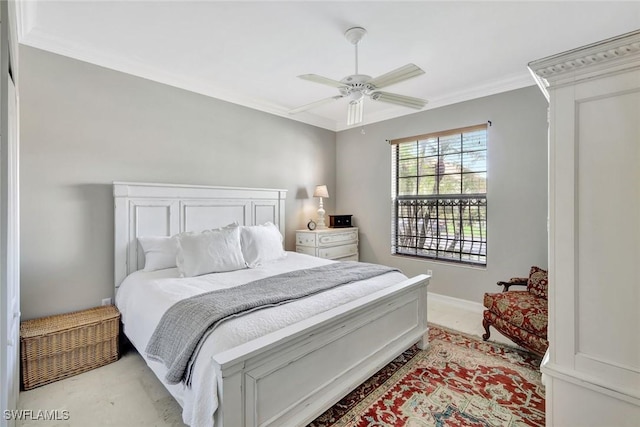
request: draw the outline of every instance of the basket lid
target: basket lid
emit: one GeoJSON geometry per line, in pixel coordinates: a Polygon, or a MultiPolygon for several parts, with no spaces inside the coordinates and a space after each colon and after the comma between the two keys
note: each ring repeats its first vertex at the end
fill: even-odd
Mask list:
{"type": "Polygon", "coordinates": [[[21,322],[20,329],[20,336],[26,338],[49,334],[57,331],[80,327],[94,323],[98,323],[109,319],[118,318],[120,314],[116,307],[112,305],[107,305],[74,312],[49,316],[25,321],[21,322]]]}

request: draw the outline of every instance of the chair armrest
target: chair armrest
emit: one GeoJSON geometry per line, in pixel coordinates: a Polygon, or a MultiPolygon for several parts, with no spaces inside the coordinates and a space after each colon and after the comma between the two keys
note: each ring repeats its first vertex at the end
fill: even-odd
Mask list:
{"type": "Polygon", "coordinates": [[[511,278],[508,282],[502,281],[497,282],[498,287],[499,286],[503,286],[503,288],[502,292],[506,292],[508,291],[510,286],[527,286],[528,282],[528,278],[521,278],[515,277],[517,278],[511,278]]]}

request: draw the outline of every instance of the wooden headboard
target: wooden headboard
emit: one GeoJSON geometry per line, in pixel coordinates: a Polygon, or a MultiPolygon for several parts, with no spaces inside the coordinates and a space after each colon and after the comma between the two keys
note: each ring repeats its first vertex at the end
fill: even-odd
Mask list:
{"type": "Polygon", "coordinates": [[[256,225],[270,221],[277,225],[284,237],[285,229],[285,202],[287,190],[279,189],[245,188],[125,182],[113,182],[113,188],[115,207],[115,284],[116,290],[127,275],[144,267],[144,254],[140,248],[137,240],[138,236],[168,236],[187,231],[198,231],[220,227],[236,222],[241,225],[256,225]]]}

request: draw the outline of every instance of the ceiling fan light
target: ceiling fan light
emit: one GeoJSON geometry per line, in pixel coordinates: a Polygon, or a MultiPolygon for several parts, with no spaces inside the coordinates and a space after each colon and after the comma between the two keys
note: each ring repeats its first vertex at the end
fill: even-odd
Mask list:
{"type": "Polygon", "coordinates": [[[360,100],[353,100],[349,102],[348,108],[347,121],[347,125],[350,126],[356,124],[361,123],[363,119],[363,110],[364,100],[361,96],[360,100]]]}
{"type": "Polygon", "coordinates": [[[362,92],[363,91],[352,91],[349,96],[352,101],[358,101],[362,99],[364,95],[362,92]]]}

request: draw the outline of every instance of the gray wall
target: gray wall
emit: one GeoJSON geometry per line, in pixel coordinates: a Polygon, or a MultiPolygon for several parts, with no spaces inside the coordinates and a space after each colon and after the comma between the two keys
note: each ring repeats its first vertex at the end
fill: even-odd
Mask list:
{"type": "Polygon", "coordinates": [[[326,212],[354,214],[354,223],[360,227],[361,260],[397,266],[410,276],[432,269],[434,273],[430,291],[480,303],[484,292],[498,290],[494,282],[516,275],[526,274],[531,265],[547,266],[547,149],[546,102],[535,86],[419,113],[366,126],[364,136],[359,128],[336,133],[21,45],[21,252],[22,310],[24,319],[90,307],[113,294],[113,205],[111,185],[113,180],[282,188],[288,189],[286,249],[294,249],[294,229],[302,228],[315,213],[317,201],[309,197],[317,183],[327,183],[332,197],[325,202],[326,212]],[[494,124],[489,128],[488,183],[488,264],[486,269],[390,256],[390,149],[385,140],[482,123],[489,120],[494,124]]]}
{"type": "Polygon", "coordinates": [[[366,126],[364,136],[359,128],[339,132],[337,136],[337,206],[340,214],[353,214],[354,224],[360,227],[360,260],[396,266],[410,276],[433,270],[430,292],[481,303],[484,292],[499,290],[495,282],[515,276],[527,276],[531,265],[547,266],[547,103],[537,87],[530,87],[423,112],[366,126]],[[391,149],[386,140],[485,123],[490,120],[494,125],[488,128],[488,259],[486,269],[390,255],[391,228],[391,149]]]}
{"type": "MultiPolygon", "coordinates": [[[[317,201],[310,197],[316,184],[327,184],[331,195],[335,188],[335,133],[293,121],[28,47],[20,46],[21,90],[21,279],[23,320],[99,305],[102,298],[113,296],[113,204],[111,183],[115,180],[213,185],[282,188],[288,189],[286,249],[294,249],[294,230],[303,227],[315,213],[317,201]]],[[[333,213],[335,198],[326,200],[326,210],[333,213]]]]}

